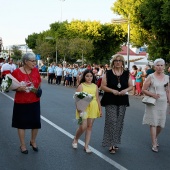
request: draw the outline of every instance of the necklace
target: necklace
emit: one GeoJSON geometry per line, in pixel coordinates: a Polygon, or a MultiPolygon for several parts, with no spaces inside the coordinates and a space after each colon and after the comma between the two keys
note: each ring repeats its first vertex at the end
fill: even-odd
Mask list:
{"type": "Polygon", "coordinates": [[[121,73],[119,76],[117,75],[115,70],[114,69],[114,74],[115,74],[118,80],[118,82],[117,86],[120,90],[121,87],[120,78],[122,74],[122,70],[121,73]]]}

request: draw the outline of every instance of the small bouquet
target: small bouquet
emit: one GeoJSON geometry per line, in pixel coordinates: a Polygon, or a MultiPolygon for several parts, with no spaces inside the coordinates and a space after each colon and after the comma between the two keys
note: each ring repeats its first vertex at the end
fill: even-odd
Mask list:
{"type": "Polygon", "coordinates": [[[2,89],[2,92],[9,91],[7,90],[12,90],[16,89],[21,86],[21,83],[15,78],[10,74],[8,74],[4,77],[6,78],[2,80],[1,89],[2,87],[1,91],[2,89]]]}
{"type": "Polygon", "coordinates": [[[76,107],[78,111],[80,114],[80,116],[78,120],[78,124],[81,125],[83,120],[84,119],[86,118],[86,114],[87,114],[85,111],[87,107],[90,103],[92,101],[93,97],[92,95],[85,92],[75,92],[75,94],[73,96],[74,100],[75,98],[76,107]]]}

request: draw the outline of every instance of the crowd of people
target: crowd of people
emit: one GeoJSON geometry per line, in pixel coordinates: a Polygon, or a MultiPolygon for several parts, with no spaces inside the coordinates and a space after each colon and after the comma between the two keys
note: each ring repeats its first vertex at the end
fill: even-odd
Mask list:
{"type": "MultiPolygon", "coordinates": [[[[72,86],[77,88],[76,92],[86,92],[93,96],[93,99],[85,111],[87,114],[86,118],[79,125],[72,143],[72,147],[77,150],[78,146],[78,141],[81,135],[85,132],[85,141],[84,150],[87,154],[92,152],[89,147],[93,124],[96,118],[102,117],[102,106],[105,107],[105,121],[102,145],[104,147],[108,147],[110,154],[115,154],[119,149],[118,143],[119,145],[121,142],[121,136],[122,134],[126,109],[130,105],[128,92],[133,91],[133,95],[146,95],[156,99],[156,105],[146,105],[142,123],[149,125],[150,129],[151,143],[151,148],[153,152],[158,152],[159,143],[158,142],[158,137],[165,126],[167,109],[170,102],[169,81],[169,76],[165,74],[165,61],[161,58],[154,60],[154,69],[147,65],[143,71],[141,67],[134,65],[130,71],[125,68],[125,61],[122,55],[115,55],[110,65],[107,64],[103,65],[83,65],[79,66],[76,64],[68,64],[64,65],[53,63],[46,69],[48,77],[48,83],[53,84],[60,85],[63,77],[63,86],[72,86]],[[99,89],[103,90],[104,94],[100,101],[99,94],[99,89]]],[[[36,153],[38,149],[36,142],[36,137],[41,126],[40,115],[40,98],[36,96],[35,92],[31,91],[26,91],[26,85],[23,85],[15,90],[16,92],[14,102],[12,122],[12,127],[17,128],[20,141],[20,149],[22,154],[29,154],[25,142],[25,129],[31,129],[30,145],[36,153]]],[[[35,55],[31,53],[25,53],[22,58],[22,66],[17,68],[13,66],[12,59],[8,62],[6,59],[1,67],[1,76],[3,79],[6,74],[11,73],[19,82],[24,81],[29,82],[33,87],[38,88],[41,83],[40,71],[36,67],[36,62],[35,55]]],[[[81,110],[76,109],[76,118],[79,119],[81,110]]]]}
{"type": "MultiPolygon", "coordinates": [[[[95,82],[100,89],[102,78],[106,71],[110,69],[109,66],[109,64],[102,65],[92,64],[94,65],[86,64],[79,65],[77,64],[67,64],[61,65],[63,64],[57,64],[54,62],[55,63],[51,63],[49,67],[47,67],[46,72],[42,71],[42,68],[41,71],[40,70],[41,74],[43,77],[46,75],[48,76],[48,84],[52,84],[61,85],[61,80],[63,86],[73,87],[77,87],[80,83],[80,80],[83,73],[86,69],[91,70],[92,70],[93,73],[95,77],[95,82]]],[[[42,64],[42,67],[44,67],[44,64],[42,64]]]]}
{"type": "Polygon", "coordinates": [[[147,64],[143,70],[142,71],[142,67],[140,66],[137,67],[136,65],[133,65],[131,71],[130,69],[130,73],[132,81],[133,88],[132,91],[132,95],[141,96],[142,94],[142,87],[144,82],[148,75],[154,73],[155,69],[154,71],[153,66],[148,65],[147,64]]]}

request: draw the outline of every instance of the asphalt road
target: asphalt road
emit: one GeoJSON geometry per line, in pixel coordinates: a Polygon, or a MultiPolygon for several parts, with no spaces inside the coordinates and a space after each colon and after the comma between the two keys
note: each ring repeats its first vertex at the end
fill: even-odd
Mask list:
{"type": "Polygon", "coordinates": [[[144,110],[144,104],[142,104],[140,97],[130,96],[130,107],[127,108],[123,133],[122,138],[122,143],[118,152],[114,155],[109,153],[107,148],[101,147],[104,125],[104,116],[101,118],[95,120],[90,145],[92,149],[93,153],[89,155],[83,151],[83,147],[84,135],[82,136],[77,150],[74,150],[71,145],[73,137],[77,128],[77,122],[75,118],[75,107],[73,97],[72,97],[76,89],[62,86],[51,85],[47,84],[47,80],[44,79],[42,84],[43,94],[41,98],[41,108],[42,128],[39,132],[37,139],[37,144],[39,148],[39,152],[35,153],[29,145],[30,137],[30,130],[26,130],[26,142],[29,153],[28,155],[21,154],[19,148],[19,141],[17,133],[17,130],[11,127],[14,92],[10,91],[9,93],[0,93],[0,170],[77,170],[114,170],[118,169],[141,170],[170,170],[170,115],[167,115],[167,120],[166,125],[159,139],[160,146],[159,149],[159,153],[155,153],[151,151],[151,143],[149,131],[149,127],[145,125],[142,125],[142,121],[144,110]]]}

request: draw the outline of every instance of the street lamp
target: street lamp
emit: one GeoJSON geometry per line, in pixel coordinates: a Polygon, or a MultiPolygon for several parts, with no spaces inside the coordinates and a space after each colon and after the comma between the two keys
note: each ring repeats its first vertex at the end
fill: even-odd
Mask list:
{"type": "Polygon", "coordinates": [[[62,2],[66,1],[64,0],[60,0],[61,2],[61,21],[59,22],[62,22],[62,2]]]}
{"type": "Polygon", "coordinates": [[[82,49],[82,66],[84,64],[84,60],[83,51],[82,49]]]}
{"type": "Polygon", "coordinates": [[[130,14],[128,20],[126,19],[112,19],[112,22],[115,23],[120,23],[118,24],[123,23],[128,23],[128,31],[127,44],[127,66],[129,70],[129,55],[130,41],[130,14]]]}
{"type": "Polygon", "coordinates": [[[55,39],[55,38],[48,36],[44,39],[51,40],[55,40],[56,42],[55,47],[56,49],[56,64],[57,62],[57,41],[55,39]]]}

